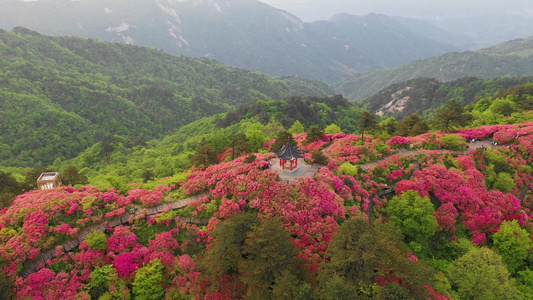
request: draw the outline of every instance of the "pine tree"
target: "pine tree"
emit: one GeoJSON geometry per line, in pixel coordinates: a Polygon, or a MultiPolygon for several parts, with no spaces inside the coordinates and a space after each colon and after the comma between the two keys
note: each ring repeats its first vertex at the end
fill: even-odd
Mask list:
{"type": "Polygon", "coordinates": [[[206,167],[220,162],[217,151],[209,145],[204,138],[200,144],[195,154],[191,159],[191,164],[192,164],[198,167],[206,167]]]}
{"type": "Polygon", "coordinates": [[[358,122],[359,127],[361,131],[361,141],[365,140],[364,139],[364,132],[377,126],[378,124],[374,116],[367,111],[364,111],[361,117],[358,122]]]}
{"type": "Polygon", "coordinates": [[[319,140],[323,138],[324,133],[325,132],[318,127],[319,126],[314,125],[310,127],[307,133],[306,139],[306,143],[311,143],[319,140]]]}
{"type": "Polygon", "coordinates": [[[462,105],[460,105],[457,101],[453,100],[448,101],[444,107],[438,110],[433,119],[433,124],[438,128],[446,132],[450,129],[454,127],[467,125],[471,118],[471,116],[465,113],[462,105]]]}

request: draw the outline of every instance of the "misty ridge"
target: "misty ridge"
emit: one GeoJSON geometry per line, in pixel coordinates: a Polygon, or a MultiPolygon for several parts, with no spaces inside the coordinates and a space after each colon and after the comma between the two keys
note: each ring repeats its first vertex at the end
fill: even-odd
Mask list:
{"type": "MultiPolygon", "coordinates": [[[[255,0],[197,1],[86,1],[70,1],[48,0],[32,1],[4,0],[0,3],[0,27],[9,30],[19,25],[43,34],[76,36],[114,42],[150,46],[173,54],[212,58],[220,62],[245,69],[258,71],[275,76],[291,75],[333,83],[367,71],[396,67],[412,61],[433,57],[445,53],[473,50],[518,38],[526,38],[532,35],[533,19],[524,6],[518,3],[510,3],[511,11],[500,9],[501,15],[494,15],[497,6],[486,3],[477,5],[452,2],[447,5],[434,1],[408,1],[402,6],[392,3],[378,7],[354,2],[352,10],[365,11],[364,16],[341,12],[348,11],[347,6],[339,1],[328,2],[327,9],[321,1],[301,3],[299,10],[293,5],[294,11],[307,15],[312,11],[320,11],[324,14],[334,9],[339,9],[323,19],[304,22],[298,16],[274,7],[283,4],[272,1],[273,6],[255,0]],[[391,15],[372,13],[370,9],[387,12],[391,15]],[[449,18],[437,18],[435,9],[449,18]],[[477,6],[478,12],[469,16],[477,6]],[[404,17],[415,15],[419,18],[404,17]],[[456,15],[451,14],[455,8],[456,15]]],[[[283,5],[290,7],[290,1],[283,5]]]]}

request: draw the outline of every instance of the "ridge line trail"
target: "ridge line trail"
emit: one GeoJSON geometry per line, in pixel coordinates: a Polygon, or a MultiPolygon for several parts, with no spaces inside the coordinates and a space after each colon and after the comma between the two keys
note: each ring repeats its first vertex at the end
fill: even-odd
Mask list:
{"type": "Polygon", "coordinates": [[[400,149],[398,152],[391,155],[375,161],[363,164],[357,165],[362,168],[367,169],[372,168],[376,166],[382,162],[388,160],[392,155],[396,155],[400,156],[407,155],[414,156],[418,154],[433,152],[442,153],[462,154],[466,154],[476,149],[480,148],[484,146],[487,148],[491,148],[491,140],[482,140],[475,143],[468,143],[468,149],[461,151],[457,151],[442,149],[438,149],[432,150],[424,149],[408,150],[404,148],[400,149]]]}

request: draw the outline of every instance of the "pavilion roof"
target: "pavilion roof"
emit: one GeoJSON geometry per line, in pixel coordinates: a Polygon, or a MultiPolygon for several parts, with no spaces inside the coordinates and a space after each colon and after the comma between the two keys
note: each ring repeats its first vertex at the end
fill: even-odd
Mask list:
{"type": "Polygon", "coordinates": [[[278,150],[274,150],[275,153],[280,159],[289,160],[300,158],[304,153],[299,151],[297,147],[292,146],[290,142],[288,142],[284,144],[282,148],[278,150]]]}

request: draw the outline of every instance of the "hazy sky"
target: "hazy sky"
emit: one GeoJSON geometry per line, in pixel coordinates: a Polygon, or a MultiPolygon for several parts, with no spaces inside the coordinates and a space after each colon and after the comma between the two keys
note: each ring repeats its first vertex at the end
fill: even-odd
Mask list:
{"type": "Polygon", "coordinates": [[[468,16],[492,14],[498,14],[504,12],[526,14],[533,15],[533,0],[259,0],[275,7],[288,11],[305,21],[326,20],[335,14],[341,12],[346,12],[356,15],[364,15],[370,12],[374,12],[392,16],[400,16],[422,18],[442,18],[468,16]]]}

